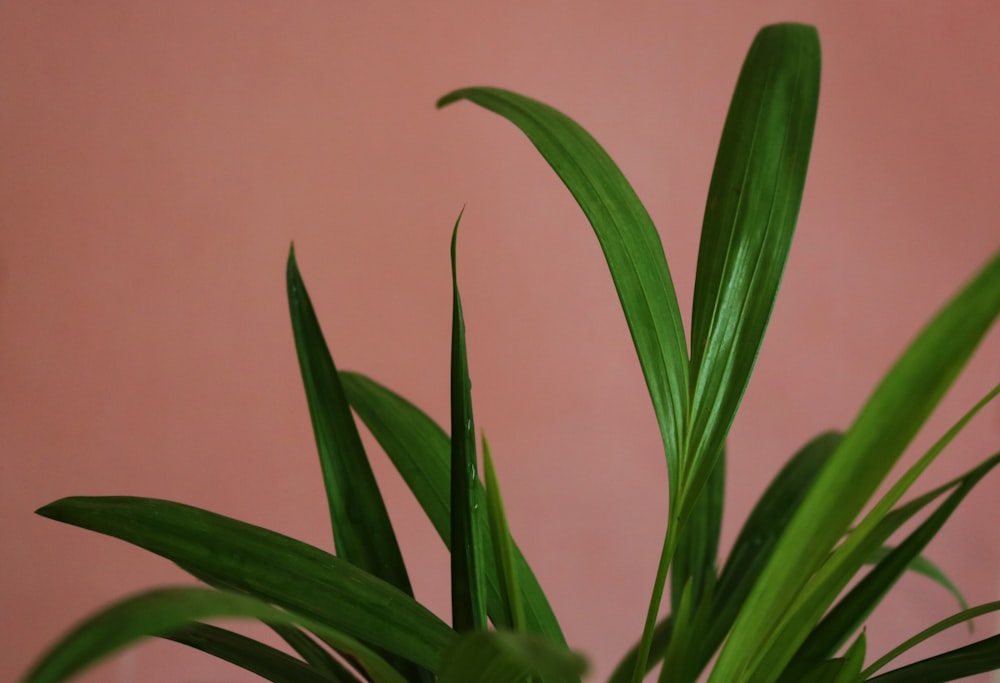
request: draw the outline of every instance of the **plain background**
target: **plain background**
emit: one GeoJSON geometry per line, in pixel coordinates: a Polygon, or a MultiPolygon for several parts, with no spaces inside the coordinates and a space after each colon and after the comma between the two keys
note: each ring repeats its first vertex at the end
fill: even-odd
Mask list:
{"type": "MultiPolygon", "coordinates": [[[[442,421],[447,417],[450,308],[448,242],[454,218],[466,207],[459,254],[478,424],[490,435],[515,533],[560,615],[570,643],[588,653],[602,677],[639,635],[663,530],[666,476],[653,415],[597,242],[569,195],[521,135],[500,118],[467,104],[435,112],[434,99],[456,87],[494,84],[538,97],[572,115],[602,142],[630,178],[659,227],[685,314],[689,307],[701,212],[725,110],[743,55],[761,24],[791,20],[815,23],[824,45],[824,77],[812,165],[795,243],[767,340],[730,440],[730,487],[723,547],[783,460],[816,432],[846,426],[879,376],[926,319],[1000,244],[999,12],[994,1],[938,2],[473,3],[198,2],[1,2],[0,7],[0,538],[1,680],[14,680],[63,629],[106,601],[144,587],[189,581],[172,564],[124,544],[36,517],[35,507],[71,494],[131,494],[175,499],[251,521],[329,548],[320,475],[287,317],[283,265],[292,240],[339,366],[362,370],[412,399],[442,421]]],[[[969,497],[928,551],[975,603],[997,599],[1000,587],[997,475],[969,497]]],[[[238,682],[252,676],[172,644],[155,643],[119,656],[83,679],[91,683],[238,682]]],[[[393,472],[374,458],[420,598],[447,615],[447,557],[393,472]]],[[[924,578],[907,576],[868,628],[869,651],[876,654],[955,609],[950,597],[924,578]]],[[[994,332],[916,446],[925,446],[1000,378],[1000,337],[994,332]]],[[[1000,442],[1000,408],[991,406],[928,473],[922,491],[995,452],[1000,442]]],[[[934,652],[969,641],[957,628],[929,647],[934,652]]],[[[979,620],[978,637],[996,633],[997,619],[979,620]]]]}

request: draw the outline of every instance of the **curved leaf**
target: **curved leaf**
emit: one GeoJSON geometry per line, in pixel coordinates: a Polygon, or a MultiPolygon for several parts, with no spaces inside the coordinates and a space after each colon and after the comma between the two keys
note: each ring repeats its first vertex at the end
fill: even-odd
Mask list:
{"type": "Polygon", "coordinates": [[[442,653],[456,634],[432,613],[399,590],[347,562],[314,547],[266,529],[186,505],[161,500],[126,497],[77,497],[63,499],[37,510],[43,516],[122,539],[171,560],[200,579],[219,587],[246,593],[289,610],[435,671],[442,653]]]}

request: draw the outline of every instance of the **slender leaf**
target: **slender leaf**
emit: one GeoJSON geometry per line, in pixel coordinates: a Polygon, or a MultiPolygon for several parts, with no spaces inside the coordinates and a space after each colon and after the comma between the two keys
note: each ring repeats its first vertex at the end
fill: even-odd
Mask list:
{"type": "Polygon", "coordinates": [[[818,104],[820,72],[820,47],[816,29],[802,24],[780,24],[764,27],[753,41],[742,68],[723,129],[707,199],[698,258],[692,315],[691,364],[693,387],[688,459],[690,495],[696,496],[718,458],[750,378],[775,301],[787,257],[803,193],[818,104]]]}
{"type": "Polygon", "coordinates": [[[768,683],[800,645],[804,632],[796,638],[776,639],[776,629],[808,579],[821,565],[950,386],[1000,312],[1000,258],[999,254],[929,323],[893,367],[867,401],[790,524],[737,619],[713,672],[712,683],[748,680],[766,655],[773,664],[759,679],[768,683]]]}
{"type": "Polygon", "coordinates": [[[456,631],[485,630],[487,618],[483,586],[479,499],[480,489],[477,473],[477,460],[469,375],[465,341],[465,329],[457,278],[456,247],[461,213],[455,224],[451,242],[451,254],[453,289],[453,312],[451,374],[451,420],[452,428],[451,451],[451,528],[452,532],[451,573],[453,626],[456,631]]]}
{"type": "Polygon", "coordinates": [[[499,484],[487,439],[483,434],[482,439],[486,501],[489,523],[488,527],[496,565],[507,621],[512,624],[514,632],[526,632],[524,610],[517,574],[514,568],[514,556],[512,543],[499,484]]]}
{"type": "Polygon", "coordinates": [[[660,238],[647,212],[615,163],[594,139],[569,117],[538,101],[501,89],[480,87],[454,91],[438,100],[439,108],[460,100],[468,100],[509,120],[527,136],[571,192],[592,226],[604,252],[633,340],[659,425],[670,474],[670,499],[673,504],[684,428],[687,422],[688,390],[687,348],[679,307],[660,238]]]}
{"type": "MultiPolygon", "coordinates": [[[[82,623],[53,647],[27,676],[24,683],[56,683],[67,679],[103,658],[144,637],[167,635],[192,623],[207,619],[234,618],[249,618],[304,626],[357,658],[374,680],[380,683],[407,683],[404,679],[380,657],[356,640],[320,622],[301,615],[285,612],[247,595],[202,588],[164,588],[146,592],[121,600],[82,623]]],[[[264,650],[257,649],[259,658],[264,650]]]]}
{"type": "Polygon", "coordinates": [[[800,672],[809,670],[819,662],[831,656],[864,621],[940,529],[964,498],[990,469],[1000,462],[999,454],[977,468],[963,479],[959,485],[926,520],[840,600],[810,633],[785,670],[782,680],[792,683],[798,680],[800,672]]]}
{"type": "Polygon", "coordinates": [[[683,527],[678,542],[678,547],[671,565],[671,606],[674,613],[678,612],[680,598],[686,584],[690,579],[693,604],[700,604],[714,587],[717,576],[717,562],[724,502],[726,461],[724,453],[717,461],[707,484],[699,495],[690,515],[683,527]]]}
{"type": "Polygon", "coordinates": [[[287,266],[287,285],[292,324],[300,366],[320,457],[338,556],[379,577],[412,596],[412,590],[391,523],[364,449],[334,363],[299,271],[293,248],[289,254],[287,266]]]}
{"type": "MultiPolygon", "coordinates": [[[[447,547],[451,548],[449,500],[449,473],[450,443],[447,434],[430,418],[410,402],[369,378],[351,372],[341,372],[342,380],[352,406],[387,454],[413,493],[447,547]]],[[[527,629],[565,645],[565,639],[554,614],[535,576],[514,542],[514,567],[523,596],[527,629]]],[[[485,581],[488,593],[488,610],[490,618],[498,628],[514,628],[505,618],[496,559],[490,544],[483,547],[485,581]]],[[[488,537],[487,520],[480,520],[484,525],[480,532],[481,537],[488,537]]]]}
{"type": "MultiPolygon", "coordinates": [[[[921,575],[931,580],[949,592],[955,599],[960,609],[968,609],[969,605],[959,588],[943,571],[940,567],[922,555],[918,555],[912,559],[907,567],[908,571],[921,575]]],[[[867,563],[877,565],[885,559],[897,549],[893,546],[882,546],[869,559],[867,563]]]]}
{"type": "Polygon", "coordinates": [[[358,679],[345,671],[343,677],[320,669],[269,646],[236,633],[207,624],[195,623],[167,633],[162,637],[194,648],[254,673],[273,683],[360,683],[358,679]]]}
{"type": "Polygon", "coordinates": [[[285,624],[270,623],[267,625],[278,634],[299,656],[315,670],[337,681],[343,681],[347,683],[353,683],[357,680],[352,673],[342,664],[330,654],[328,650],[296,627],[285,624]]]}
{"type": "Polygon", "coordinates": [[[563,647],[537,635],[516,633],[504,631],[482,631],[466,633],[460,636],[444,656],[437,683],[519,683],[534,675],[559,683],[578,679],[587,669],[585,659],[563,647]]]}
{"type": "Polygon", "coordinates": [[[395,654],[434,672],[437,668],[442,652],[454,639],[454,632],[431,612],[394,587],[347,562],[314,547],[265,529],[190,506],[161,500],[125,497],[78,497],[59,500],[37,511],[43,516],[122,539],[171,560],[200,578],[220,587],[245,592],[395,654]]]}
{"type": "MultiPolygon", "coordinates": [[[[654,630],[650,649],[643,672],[644,676],[650,672],[665,655],[673,639],[673,615],[668,615],[658,622],[654,630]]],[[[628,652],[618,664],[607,683],[628,683],[636,669],[639,651],[639,645],[637,642],[628,652]]]]}
{"type": "MultiPolygon", "coordinates": [[[[897,657],[935,635],[951,627],[989,613],[1000,611],[1000,601],[995,601],[967,609],[943,619],[910,638],[874,662],[863,672],[867,678],[885,666],[897,657]]],[[[974,651],[980,654],[985,654],[996,649],[996,668],[1000,668],[1000,645],[997,641],[998,636],[980,642],[974,645],[992,642],[992,645],[985,645],[974,651]]],[[[890,674],[886,674],[875,678],[880,680],[890,674]]],[[[964,675],[970,675],[991,669],[982,670],[964,675]]]]}
{"type": "Polygon", "coordinates": [[[867,680],[880,683],[941,683],[958,680],[979,674],[1000,669],[1000,634],[977,642],[906,666],[867,680]]]}

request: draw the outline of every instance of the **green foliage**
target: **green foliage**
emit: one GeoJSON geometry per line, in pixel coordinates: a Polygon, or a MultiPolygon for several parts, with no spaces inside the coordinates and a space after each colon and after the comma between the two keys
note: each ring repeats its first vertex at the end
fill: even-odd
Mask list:
{"type": "MultiPolygon", "coordinates": [[[[777,295],[802,198],[818,102],[820,61],[819,38],[811,27],[785,23],[763,28],[749,49],[727,116],[706,203],[696,275],[689,345],[658,231],[621,171],[590,135],[562,113],[527,97],[494,88],[468,88],[444,96],[438,106],[465,100],[506,118],[526,135],[577,200],[604,251],[657,418],[668,470],[665,537],[644,627],[608,683],[638,683],[659,665],[659,683],[692,683],[707,672],[711,683],[825,683],[947,681],[1000,667],[1000,635],[882,674],[895,657],[943,629],[1000,608],[999,602],[969,608],[948,578],[921,553],[964,498],[1000,461],[1000,452],[946,484],[901,503],[917,479],[1000,388],[986,394],[876,501],[874,496],[1000,314],[1000,254],[996,255],[916,335],[844,432],[818,435],[791,458],[754,507],[720,570],[719,539],[726,479],[726,439],[749,381],[777,295]],[[927,629],[865,668],[865,619],[906,570],[920,572],[957,596],[959,613],[927,629]],[[901,541],[888,544],[900,527],[926,510],[928,514],[901,541]],[[671,615],[658,618],[669,574],[671,615]]],[[[492,454],[482,438],[485,486],[480,481],[456,254],[457,220],[451,242],[453,297],[450,435],[413,404],[365,376],[336,369],[292,252],[286,279],[293,330],[325,485],[337,555],[255,526],[177,503],[141,498],[69,498],[44,506],[38,514],[128,541],[174,562],[208,587],[159,589],[124,599],[83,622],[54,646],[23,679],[25,683],[58,683],[141,638],[155,636],[194,647],[277,683],[516,683],[575,683],[585,672],[584,660],[569,650],[550,605],[509,531],[492,454]],[[452,624],[445,624],[414,598],[394,533],[355,422],[356,413],[403,477],[451,554],[452,624]],[[246,619],[265,622],[287,643],[294,655],[204,621],[246,619]]]]}

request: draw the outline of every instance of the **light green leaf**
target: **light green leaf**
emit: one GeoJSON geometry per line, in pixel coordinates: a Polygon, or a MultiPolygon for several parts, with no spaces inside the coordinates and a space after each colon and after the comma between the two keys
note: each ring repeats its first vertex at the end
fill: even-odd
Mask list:
{"type": "MultiPolygon", "coordinates": [[[[146,592],[121,600],[87,620],[71,632],[52,648],[24,679],[24,683],[57,683],[73,676],[103,658],[144,637],[163,636],[200,620],[228,618],[248,618],[303,626],[313,631],[339,649],[353,655],[377,683],[407,683],[404,679],[380,657],[353,638],[310,618],[280,610],[250,596],[204,588],[164,588],[146,592]]],[[[317,674],[318,680],[331,680],[317,674]]]]}
{"type": "MultiPolygon", "coordinates": [[[[339,674],[297,659],[281,651],[236,633],[206,624],[194,623],[160,636],[199,650],[252,672],[273,683],[361,683],[344,669],[339,674]]],[[[293,627],[288,627],[303,637],[309,638],[293,627]]]]}
{"type": "MultiPolygon", "coordinates": [[[[950,386],[1000,312],[1000,256],[995,256],[979,274],[933,319],[898,360],[867,401],[787,529],[763,574],[743,607],[713,672],[711,682],[757,680],[757,668],[766,656],[771,664],[767,671],[759,671],[761,683],[771,682],[801,643],[811,625],[798,632],[796,638],[778,638],[777,630],[804,585],[821,565],[950,386]]],[[[832,601],[836,594],[824,596],[832,601]]]]}
{"type": "Polygon", "coordinates": [[[61,499],[37,511],[43,516],[122,539],[168,559],[212,585],[246,593],[309,618],[373,646],[395,654],[434,672],[442,654],[456,634],[431,612],[394,587],[347,562],[314,547],[265,529],[190,506],[161,500],[126,497],[77,497],[61,499]]]}
{"type": "MultiPolygon", "coordinates": [[[[447,547],[451,548],[449,499],[449,480],[450,442],[446,433],[421,410],[405,399],[369,378],[350,372],[341,372],[342,380],[350,402],[362,420],[382,447],[413,493],[447,547]]],[[[514,548],[514,566],[523,595],[527,629],[565,645],[565,639],[550,605],[536,578],[515,543],[514,548]]],[[[485,581],[488,594],[488,610],[490,618],[497,627],[510,629],[514,626],[505,620],[503,600],[492,547],[486,543],[483,548],[485,581]]],[[[487,520],[480,519],[484,526],[480,532],[481,537],[488,537],[487,520]]]]}
{"type": "Polygon", "coordinates": [[[484,434],[482,438],[482,446],[484,462],[485,494],[489,522],[488,527],[499,579],[501,594],[507,619],[513,626],[513,631],[526,632],[523,603],[517,574],[514,568],[514,558],[513,547],[498,481],[488,442],[484,434]]]}
{"type": "Polygon", "coordinates": [[[485,630],[487,618],[483,587],[479,500],[480,486],[477,474],[477,460],[469,375],[465,341],[465,329],[457,278],[456,247],[461,213],[455,224],[451,242],[451,253],[453,292],[453,311],[451,361],[451,423],[452,427],[450,485],[452,545],[451,550],[451,587],[453,626],[456,631],[485,630]]]}
{"type": "Polygon", "coordinates": [[[578,679],[586,670],[586,661],[560,644],[556,644],[541,636],[503,631],[468,632],[460,636],[444,656],[437,683],[520,683],[535,674],[555,683],[562,683],[578,679]]]}

